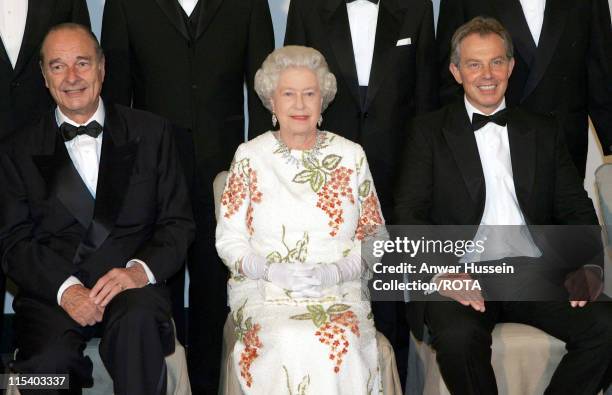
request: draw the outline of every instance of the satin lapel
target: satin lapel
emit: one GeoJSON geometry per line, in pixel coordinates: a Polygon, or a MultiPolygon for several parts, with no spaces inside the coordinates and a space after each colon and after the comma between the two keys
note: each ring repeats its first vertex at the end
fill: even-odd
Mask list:
{"type": "Polygon", "coordinates": [[[568,14],[569,5],[568,0],[548,0],[546,4],[542,29],[539,42],[534,61],[529,74],[522,97],[522,100],[526,99],[535,88],[544,74],[556,50],[560,38],[563,32],[568,14]]]}
{"type": "Polygon", "coordinates": [[[38,56],[38,51],[43,38],[49,27],[49,20],[55,7],[56,0],[28,0],[28,7],[25,31],[20,50],[15,67],[15,75],[18,75],[28,63],[32,56],[38,56]]]}
{"type": "Polygon", "coordinates": [[[87,232],[87,238],[95,250],[106,240],[112,230],[123,203],[129,183],[130,176],[138,145],[138,141],[127,141],[127,129],[123,121],[111,105],[108,105],[106,115],[101,153],[95,206],[93,220],[91,225],[87,232]]]}
{"type": "Polygon", "coordinates": [[[156,0],[157,3],[162,10],[175,28],[177,29],[186,40],[190,40],[190,35],[185,24],[185,21],[180,11],[180,6],[177,0],[156,0]]]}
{"type": "Polygon", "coordinates": [[[43,180],[47,183],[48,197],[55,195],[60,202],[85,229],[90,226],[94,211],[94,199],[80,177],[71,160],[52,116],[47,118],[43,132],[42,141],[44,154],[33,156],[33,161],[37,167],[43,180]]]}
{"type": "Polygon", "coordinates": [[[377,23],[375,43],[365,108],[367,109],[375,96],[387,74],[386,70],[391,62],[388,59],[391,51],[395,48],[401,27],[402,18],[399,17],[400,10],[397,8],[394,0],[381,0],[380,3],[377,23]]]}
{"type": "Polygon", "coordinates": [[[537,48],[526,20],[519,0],[497,0],[490,2],[496,11],[496,15],[511,35],[514,46],[528,64],[532,64],[537,48]]]}
{"type": "Polygon", "coordinates": [[[456,163],[461,173],[467,189],[473,201],[480,207],[484,207],[485,197],[485,181],[476,140],[465,108],[463,100],[458,100],[449,111],[449,116],[443,128],[443,132],[456,163]]]}
{"type": "Polygon", "coordinates": [[[508,117],[508,134],[512,166],[513,176],[517,197],[522,207],[528,202],[532,191],[535,179],[536,153],[536,140],[534,130],[518,116],[513,116],[511,112],[508,117]]]}
{"type": "Polygon", "coordinates": [[[205,4],[200,5],[201,8],[198,17],[198,21],[196,35],[196,41],[204,33],[214,18],[223,0],[198,0],[201,1],[205,1],[205,4]]]}
{"type": "Polygon", "coordinates": [[[358,87],[358,81],[349,23],[347,11],[344,0],[327,0],[325,7],[321,11],[321,18],[330,31],[328,35],[331,47],[340,70],[342,77],[346,82],[350,92],[359,107],[361,107],[361,102],[358,87]]]}
{"type": "Polygon", "coordinates": [[[0,61],[3,61],[7,63],[8,67],[12,70],[13,68],[5,48],[4,44],[0,37],[0,61]]]}

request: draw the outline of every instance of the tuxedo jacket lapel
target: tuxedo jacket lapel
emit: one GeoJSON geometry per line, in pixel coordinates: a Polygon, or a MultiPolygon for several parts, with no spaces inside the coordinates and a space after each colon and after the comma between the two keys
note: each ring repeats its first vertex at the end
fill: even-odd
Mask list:
{"type": "Polygon", "coordinates": [[[443,133],[448,142],[449,147],[462,176],[467,189],[473,201],[480,209],[484,209],[485,195],[485,186],[484,175],[476,140],[464,104],[463,100],[458,100],[450,109],[448,118],[443,128],[443,133]]]}
{"type": "Polygon", "coordinates": [[[95,205],[93,219],[79,248],[75,257],[75,262],[82,262],[90,254],[99,248],[107,238],[112,230],[122,206],[126,194],[138,144],[138,141],[127,141],[127,130],[123,121],[114,110],[113,105],[107,105],[106,114],[98,177],[95,205]]]}
{"type": "Polygon", "coordinates": [[[181,12],[180,5],[177,0],[156,0],[157,3],[162,10],[164,12],[171,23],[177,30],[186,40],[190,40],[190,35],[181,12]]]}
{"type": "Polygon", "coordinates": [[[14,69],[13,68],[7,53],[3,42],[1,38],[0,40],[0,61],[6,62],[6,63],[10,69],[14,69]]]}
{"type": "Polygon", "coordinates": [[[535,132],[530,125],[518,116],[513,115],[510,111],[508,118],[508,135],[511,157],[513,176],[517,197],[524,213],[524,208],[529,200],[533,189],[535,179],[536,157],[536,143],[535,132]]]}
{"type": "Polygon", "coordinates": [[[544,74],[556,50],[560,38],[563,32],[567,17],[569,5],[568,0],[548,0],[546,4],[542,29],[538,46],[534,60],[531,68],[529,74],[521,100],[525,100],[535,88],[544,74]]]}
{"type": "Polygon", "coordinates": [[[328,0],[325,5],[321,10],[321,17],[325,24],[329,29],[329,38],[331,47],[340,70],[341,77],[345,80],[351,94],[355,100],[359,107],[361,107],[361,102],[358,87],[358,81],[355,60],[352,44],[348,15],[344,0],[328,0]]]}
{"type": "Polygon", "coordinates": [[[72,163],[58,129],[53,113],[46,118],[42,139],[43,154],[33,156],[33,161],[37,167],[43,179],[47,184],[47,191],[50,197],[55,195],[68,212],[86,229],[89,227],[94,213],[94,199],[72,163]]]}
{"type": "Polygon", "coordinates": [[[40,44],[49,27],[49,20],[54,9],[56,0],[28,0],[28,7],[25,30],[20,50],[15,67],[14,75],[18,75],[21,71],[29,62],[32,56],[38,56],[38,52],[40,44]]]}
{"type": "Polygon", "coordinates": [[[369,106],[379,89],[387,73],[386,70],[391,62],[387,59],[390,55],[391,51],[395,48],[400,32],[402,19],[397,15],[400,11],[399,6],[395,0],[380,0],[378,18],[377,23],[375,45],[370,76],[365,109],[369,106]]]}
{"type": "Polygon", "coordinates": [[[212,21],[222,2],[222,0],[198,0],[205,3],[199,5],[200,9],[198,17],[198,21],[195,40],[199,39],[206,30],[212,21]]]}
{"type": "Polygon", "coordinates": [[[495,9],[496,14],[500,21],[508,31],[512,38],[514,46],[521,55],[527,64],[532,64],[534,58],[537,50],[536,44],[531,33],[519,0],[499,0],[490,2],[495,9]]]}

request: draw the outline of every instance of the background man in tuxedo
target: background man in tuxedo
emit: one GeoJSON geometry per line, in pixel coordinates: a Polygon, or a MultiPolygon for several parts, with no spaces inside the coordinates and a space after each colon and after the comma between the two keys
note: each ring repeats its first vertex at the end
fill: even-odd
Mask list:
{"type": "MultiPolygon", "coordinates": [[[[338,90],[334,100],[323,114],[323,129],[333,131],[362,145],[366,152],[385,218],[388,223],[393,223],[392,215],[393,199],[392,187],[396,179],[399,148],[403,146],[406,124],[416,114],[437,109],[437,87],[433,12],[431,0],[292,0],[290,4],[284,45],[305,45],[319,50],[325,57],[338,82],[338,90]]],[[[405,338],[406,329],[403,324],[403,306],[399,304],[373,302],[377,328],[387,336],[395,347],[401,378],[405,379],[405,370],[402,361],[407,361],[405,338]],[[398,321],[402,323],[398,329],[398,321]]]]}
{"type": "MultiPolygon", "coordinates": [[[[504,95],[514,64],[511,37],[495,19],[478,17],[461,27],[452,38],[451,73],[464,88],[464,97],[438,111],[415,120],[407,142],[396,198],[397,219],[402,224],[458,225],[542,225],[546,224],[597,225],[597,218],[570,157],[560,127],[552,118],[531,114],[517,108],[506,111],[504,95]]],[[[557,369],[548,388],[552,395],[580,389],[579,393],[594,394],[610,381],[610,363],[612,356],[612,304],[581,301],[524,302],[504,301],[484,301],[480,291],[464,291],[455,293],[443,292],[449,301],[409,303],[409,315],[414,335],[422,339],[424,321],[429,328],[441,373],[450,392],[454,394],[497,394],[496,380],[491,365],[491,331],[498,321],[511,321],[533,325],[566,342],[568,352],[557,369]]],[[[602,267],[585,267],[584,276],[602,276],[602,267]]]]}
{"type": "MultiPolygon", "coordinates": [[[[247,82],[250,138],[271,128],[270,117],[253,90],[254,74],[274,46],[274,36],[267,0],[106,0],[102,28],[102,44],[107,57],[107,76],[103,92],[104,97],[123,104],[157,113],[169,119],[180,128],[189,131],[195,146],[195,187],[193,205],[197,228],[196,237],[189,260],[190,290],[188,357],[191,383],[194,393],[206,392],[217,394],[223,325],[227,315],[226,298],[227,270],[217,256],[214,243],[215,227],[212,182],[217,173],[228,169],[237,146],[244,141],[243,84],[247,82]]],[[[173,287],[174,308],[183,310],[183,277],[173,287]]],[[[182,159],[193,156],[188,146],[178,141],[182,159]]],[[[185,163],[188,175],[193,164],[185,163]]]]}
{"type": "MultiPolygon", "coordinates": [[[[45,87],[38,65],[38,50],[43,37],[51,26],[65,22],[74,22],[89,26],[90,22],[85,0],[0,0],[0,152],[8,149],[10,140],[28,123],[37,120],[41,114],[50,108],[53,102],[45,87]]],[[[0,306],[4,306],[5,288],[4,274],[0,270],[0,306]]],[[[0,312],[0,336],[2,333],[2,312],[0,312]]]]}
{"type": "Polygon", "coordinates": [[[153,115],[102,102],[99,97],[104,77],[104,55],[95,37],[84,25],[62,24],[51,29],[42,44],[40,64],[46,84],[58,106],[21,134],[12,152],[1,157],[0,176],[4,185],[0,192],[0,247],[3,252],[2,267],[20,288],[15,303],[18,355],[10,367],[18,373],[69,373],[71,389],[78,394],[80,387],[92,385],[92,362],[82,354],[86,341],[93,336],[98,322],[103,332],[100,348],[101,357],[114,382],[116,394],[163,394],[166,387],[165,356],[173,351],[174,341],[169,300],[163,284],[181,265],[193,235],[194,227],[186,184],[178,162],[176,151],[168,122],[153,115]]]}
{"type": "Polygon", "coordinates": [[[462,95],[461,89],[455,82],[448,70],[450,40],[454,32],[460,25],[478,15],[486,15],[497,18],[509,32],[515,45],[515,65],[506,94],[508,107],[520,105],[524,108],[537,113],[554,115],[563,128],[570,153],[581,177],[585,176],[588,136],[588,117],[590,116],[602,146],[604,155],[612,155],[612,32],[609,7],[607,0],[441,0],[438,27],[439,56],[442,73],[441,84],[441,98],[445,104],[462,95]]]}

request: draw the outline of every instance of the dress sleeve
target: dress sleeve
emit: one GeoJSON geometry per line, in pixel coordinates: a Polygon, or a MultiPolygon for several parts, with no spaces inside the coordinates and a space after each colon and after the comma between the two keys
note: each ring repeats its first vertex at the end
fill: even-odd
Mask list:
{"type": "Polygon", "coordinates": [[[257,176],[256,171],[252,169],[249,157],[245,154],[244,143],[238,147],[231,165],[223,193],[221,197],[219,216],[217,220],[216,235],[216,249],[221,259],[234,275],[237,275],[242,259],[253,252],[250,243],[250,238],[254,232],[252,225],[252,204],[260,201],[262,195],[257,188],[257,176]]]}
{"type": "Polygon", "coordinates": [[[356,164],[357,188],[357,200],[359,208],[359,218],[354,239],[354,247],[350,254],[357,254],[361,256],[362,262],[365,265],[364,270],[368,268],[373,264],[372,245],[373,241],[382,239],[387,240],[389,237],[385,225],[385,221],[383,217],[380,204],[365,153],[361,147],[357,151],[356,164]]]}

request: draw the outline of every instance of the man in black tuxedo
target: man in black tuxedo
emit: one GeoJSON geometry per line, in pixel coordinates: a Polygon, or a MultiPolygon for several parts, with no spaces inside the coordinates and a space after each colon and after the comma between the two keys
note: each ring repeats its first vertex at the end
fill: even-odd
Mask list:
{"type": "MultiPolygon", "coordinates": [[[[102,96],[123,104],[150,111],[168,118],[179,129],[188,130],[195,146],[195,169],[194,212],[198,229],[188,264],[190,277],[188,359],[192,388],[195,393],[206,392],[217,394],[223,325],[227,315],[226,294],[227,271],[217,255],[214,243],[215,226],[212,182],[217,173],[228,169],[237,146],[244,141],[243,84],[247,83],[250,138],[271,128],[270,117],[253,90],[254,74],[275,45],[270,13],[267,0],[106,0],[102,28],[102,43],[107,59],[107,75],[102,96]]],[[[173,284],[173,306],[183,312],[183,277],[173,284]]],[[[188,158],[191,154],[189,146],[178,141],[182,159],[188,158]]],[[[185,163],[189,174],[193,165],[185,163]]]]}
{"type": "MultiPolygon", "coordinates": [[[[315,48],[323,54],[336,78],[338,87],[336,97],[323,114],[322,129],[330,130],[362,145],[367,155],[383,213],[388,223],[392,223],[393,185],[396,180],[400,149],[404,144],[406,123],[416,114],[425,113],[437,108],[437,85],[433,12],[431,0],[292,0],[290,4],[284,45],[302,45],[315,48]]],[[[399,370],[403,382],[406,376],[403,361],[407,361],[405,338],[406,328],[403,322],[403,305],[398,303],[381,303],[373,302],[377,328],[387,336],[393,345],[399,362],[399,370]]]]}
{"type": "Polygon", "coordinates": [[[460,25],[478,15],[487,15],[498,19],[510,33],[515,45],[515,65],[506,94],[506,100],[509,107],[520,106],[532,112],[554,116],[563,128],[570,153],[581,177],[585,175],[588,144],[588,117],[590,117],[600,140],[604,155],[612,155],[612,32],[609,6],[607,0],[441,0],[437,34],[441,69],[441,99],[445,104],[462,95],[461,89],[455,82],[448,70],[450,40],[454,32],[460,25]]]}
{"type": "MultiPolygon", "coordinates": [[[[462,26],[453,37],[451,72],[464,89],[464,97],[436,112],[414,120],[407,143],[396,195],[396,210],[399,223],[428,225],[597,225],[597,218],[570,157],[560,127],[552,118],[532,114],[518,108],[506,110],[504,95],[514,64],[512,42],[508,33],[495,19],[478,17],[462,26]]],[[[504,321],[519,322],[537,327],[565,342],[568,350],[553,377],[547,391],[551,394],[572,393],[594,394],[611,380],[610,363],[612,356],[612,304],[581,301],[484,301],[480,291],[467,288],[456,292],[441,291],[446,301],[412,302],[407,306],[414,336],[422,339],[424,322],[429,329],[441,373],[450,392],[454,394],[497,394],[496,380],[491,365],[491,332],[496,323],[504,321]]],[[[575,273],[586,278],[588,284],[601,284],[602,266],[585,266],[575,273]]],[[[459,278],[470,281],[470,274],[461,274],[459,278]]],[[[449,278],[454,275],[444,274],[433,280],[449,278]]],[[[510,246],[513,240],[503,239],[510,246]]],[[[535,271],[535,265],[526,268],[535,271]]],[[[571,276],[572,282],[580,277],[571,276]]]]}
{"type": "MultiPolygon", "coordinates": [[[[53,102],[45,87],[38,64],[38,52],[42,39],[50,27],[62,22],[74,22],[89,26],[90,20],[85,0],[30,0],[28,1],[3,1],[0,5],[0,36],[0,152],[9,148],[9,143],[26,124],[35,121],[50,108],[53,102]]],[[[0,270],[0,306],[4,306],[5,286],[4,274],[0,270]]],[[[2,332],[2,323],[3,315],[0,310],[0,335],[2,332]]]]}
{"type": "Polygon", "coordinates": [[[193,236],[194,227],[188,193],[168,122],[154,115],[103,102],[99,96],[104,76],[104,55],[95,37],[86,27],[76,24],[61,24],[51,29],[42,43],[40,66],[47,86],[58,106],[21,133],[12,150],[0,159],[0,176],[4,184],[0,192],[0,246],[3,252],[2,267],[20,288],[14,303],[18,353],[11,365],[13,372],[36,374],[61,373],[70,375],[71,393],[80,393],[80,388],[92,385],[92,362],[82,354],[86,342],[100,328],[103,332],[99,353],[114,382],[116,394],[165,394],[166,372],[164,356],[174,351],[174,340],[170,304],[164,282],[179,269],[193,236]]]}

